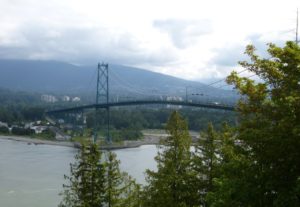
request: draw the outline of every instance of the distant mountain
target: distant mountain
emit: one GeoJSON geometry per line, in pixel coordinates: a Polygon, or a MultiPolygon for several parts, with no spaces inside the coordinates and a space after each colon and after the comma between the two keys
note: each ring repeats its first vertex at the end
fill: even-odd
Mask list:
{"type": "MultiPolygon", "coordinates": [[[[94,96],[96,85],[96,64],[92,66],[78,66],[67,63],[55,61],[15,60],[0,60],[0,87],[16,90],[28,91],[45,93],[66,94],[82,94],[94,96]]],[[[203,98],[214,100],[232,100],[238,98],[232,91],[217,89],[198,82],[190,81],[158,73],[136,68],[119,65],[109,65],[109,76],[110,92],[114,98],[134,97],[149,96],[157,97],[174,96],[180,96],[185,97],[187,85],[188,95],[188,99],[203,98]]]]}

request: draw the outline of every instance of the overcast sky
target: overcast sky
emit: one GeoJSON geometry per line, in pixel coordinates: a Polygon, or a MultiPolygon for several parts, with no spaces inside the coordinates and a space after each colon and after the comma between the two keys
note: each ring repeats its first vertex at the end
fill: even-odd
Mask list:
{"type": "Polygon", "coordinates": [[[247,44],[252,43],[259,49],[262,54],[266,43],[273,42],[281,45],[288,40],[295,40],[296,14],[296,9],[300,7],[300,0],[211,0],[207,1],[199,0],[78,0],[0,0],[0,58],[7,58],[59,60],[77,64],[83,64],[96,65],[98,61],[134,66],[139,67],[187,79],[205,81],[224,77],[233,69],[238,70],[237,61],[245,59],[243,52],[247,44]]]}

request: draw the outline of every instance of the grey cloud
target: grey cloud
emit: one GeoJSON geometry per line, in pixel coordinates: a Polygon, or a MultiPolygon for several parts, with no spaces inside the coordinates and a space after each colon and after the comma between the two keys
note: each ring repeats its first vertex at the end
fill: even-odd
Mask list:
{"type": "Polygon", "coordinates": [[[263,35],[261,34],[255,34],[248,36],[247,40],[248,39],[250,43],[250,44],[254,45],[256,49],[257,54],[263,57],[267,57],[270,55],[267,52],[267,47],[268,49],[267,43],[269,43],[271,42],[277,45],[278,46],[283,47],[285,42],[282,40],[274,39],[270,41],[267,41],[263,40],[263,35]]]}
{"type": "Polygon", "coordinates": [[[162,31],[167,33],[171,39],[173,43],[177,48],[182,49],[186,48],[195,43],[199,37],[200,36],[212,33],[212,25],[210,21],[208,20],[201,20],[203,21],[196,20],[185,20],[169,19],[167,20],[157,20],[153,22],[153,26],[158,29],[162,31]]]}
{"type": "Polygon", "coordinates": [[[115,63],[131,65],[137,65],[147,63],[163,65],[173,61],[177,59],[177,55],[170,49],[161,48],[164,52],[162,55],[161,51],[151,50],[140,47],[140,42],[131,34],[125,31],[121,32],[116,32],[107,28],[82,28],[80,27],[58,28],[33,24],[35,25],[27,25],[23,27],[19,27],[17,31],[14,32],[19,34],[17,35],[12,35],[8,34],[6,38],[13,38],[22,39],[23,41],[19,43],[13,39],[7,40],[5,44],[2,44],[0,39],[0,54],[2,58],[40,59],[52,59],[82,64],[90,64],[91,62],[104,61],[115,63]]]}
{"type": "Polygon", "coordinates": [[[230,47],[218,49],[217,49],[213,51],[216,53],[216,56],[211,59],[210,62],[211,64],[215,64],[215,65],[228,67],[232,66],[236,66],[238,63],[238,61],[245,59],[244,51],[246,45],[236,45],[230,47]]]}
{"type": "MultiPolygon", "coordinates": [[[[268,57],[269,56],[267,52],[267,42],[262,39],[262,35],[260,34],[255,34],[248,36],[246,39],[248,43],[244,44],[232,45],[232,46],[213,50],[217,54],[210,60],[210,64],[213,64],[218,66],[233,67],[237,65],[238,61],[249,60],[249,59],[244,53],[247,44],[250,44],[254,45],[256,49],[256,53],[260,56],[264,57],[268,57]]],[[[283,41],[273,40],[275,41],[271,41],[277,45],[281,46],[283,45],[283,41]]]]}

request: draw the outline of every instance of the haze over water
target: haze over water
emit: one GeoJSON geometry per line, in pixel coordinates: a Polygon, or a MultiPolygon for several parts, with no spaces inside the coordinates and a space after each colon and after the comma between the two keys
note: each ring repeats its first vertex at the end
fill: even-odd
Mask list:
{"type": "MultiPolygon", "coordinates": [[[[27,143],[0,139],[0,206],[7,207],[52,207],[57,206],[61,199],[57,194],[62,191],[62,184],[66,182],[63,178],[64,174],[69,174],[69,163],[74,162],[74,156],[77,151],[75,148],[46,145],[28,145],[27,143]]],[[[145,169],[155,169],[156,164],[153,158],[156,154],[157,150],[155,146],[151,145],[146,145],[138,148],[115,150],[116,154],[121,161],[121,169],[136,178],[139,183],[144,183],[144,173],[145,169]]]]}

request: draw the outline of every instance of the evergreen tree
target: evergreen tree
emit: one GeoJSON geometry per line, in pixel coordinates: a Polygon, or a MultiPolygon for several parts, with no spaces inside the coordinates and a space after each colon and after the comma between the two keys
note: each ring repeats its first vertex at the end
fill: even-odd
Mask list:
{"type": "Polygon", "coordinates": [[[199,193],[197,196],[199,201],[202,205],[206,205],[206,193],[213,191],[213,178],[217,177],[216,173],[218,165],[220,162],[220,153],[218,152],[219,148],[220,142],[218,135],[215,131],[211,122],[210,124],[209,122],[207,130],[205,133],[201,133],[199,141],[195,144],[195,151],[193,155],[193,168],[196,173],[194,177],[195,180],[194,185],[199,193]]]}
{"type": "Polygon", "coordinates": [[[133,178],[126,173],[123,173],[123,187],[122,196],[123,198],[121,202],[120,201],[120,206],[133,207],[141,207],[141,186],[138,184],[136,182],[133,178]]]}
{"type": "Polygon", "coordinates": [[[104,206],[113,207],[125,206],[130,207],[140,207],[140,187],[129,175],[120,171],[119,165],[120,161],[117,158],[115,153],[109,152],[106,155],[106,162],[102,157],[102,153],[96,144],[83,144],[79,152],[75,157],[76,161],[74,164],[71,164],[71,175],[64,178],[68,180],[68,185],[63,185],[64,191],[60,194],[64,197],[59,207],[100,207],[104,206]]]}
{"type": "Polygon", "coordinates": [[[88,145],[82,144],[81,148],[78,153],[75,157],[75,163],[70,165],[70,176],[65,176],[65,179],[68,180],[68,185],[63,185],[64,191],[60,194],[64,197],[60,205],[62,207],[102,207],[104,202],[105,188],[104,190],[105,180],[105,170],[104,165],[101,160],[102,153],[98,150],[98,146],[95,144],[90,144],[88,145]]]}
{"type": "Polygon", "coordinates": [[[249,175],[251,178],[251,174],[249,166],[250,163],[245,153],[241,153],[244,151],[243,146],[236,138],[236,131],[225,123],[222,130],[219,134],[219,143],[217,146],[217,150],[218,162],[215,167],[214,177],[212,180],[212,190],[208,191],[205,197],[207,206],[221,207],[242,206],[248,205],[249,196],[248,191],[250,189],[245,187],[244,184],[249,185],[247,186],[253,185],[253,189],[255,189],[254,186],[249,179],[249,175]],[[245,172],[242,177],[242,172],[245,172]]]}
{"type": "Polygon", "coordinates": [[[156,206],[172,207],[195,206],[193,197],[196,193],[191,190],[193,189],[189,181],[192,180],[191,165],[191,154],[190,150],[191,144],[191,138],[189,134],[186,121],[181,118],[178,112],[174,111],[171,115],[166,126],[166,130],[169,135],[166,139],[162,141],[158,154],[155,159],[157,163],[157,172],[147,170],[147,175],[146,179],[148,184],[145,188],[143,199],[143,206],[156,206]]]}
{"type": "Polygon", "coordinates": [[[300,206],[300,193],[299,189],[300,171],[300,54],[300,47],[296,44],[292,42],[287,42],[283,48],[278,47],[273,44],[269,44],[268,52],[270,56],[269,58],[262,58],[255,54],[255,49],[252,45],[247,47],[246,52],[251,58],[251,62],[239,62],[243,67],[254,73],[264,81],[259,84],[247,78],[238,77],[238,73],[234,72],[227,78],[227,82],[234,85],[238,89],[242,96],[237,108],[240,117],[240,121],[235,138],[234,143],[227,147],[226,155],[231,159],[222,166],[223,175],[221,179],[217,180],[217,190],[212,198],[213,202],[210,205],[217,206],[300,206]]]}
{"type": "Polygon", "coordinates": [[[107,154],[106,173],[107,181],[106,179],[105,190],[105,202],[107,203],[108,207],[112,207],[119,206],[121,199],[121,194],[124,186],[122,186],[123,182],[123,177],[120,171],[119,167],[120,161],[116,159],[116,154],[112,152],[108,152],[107,154]]]}

